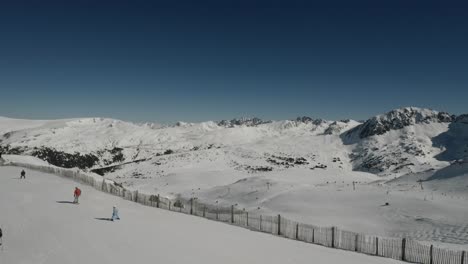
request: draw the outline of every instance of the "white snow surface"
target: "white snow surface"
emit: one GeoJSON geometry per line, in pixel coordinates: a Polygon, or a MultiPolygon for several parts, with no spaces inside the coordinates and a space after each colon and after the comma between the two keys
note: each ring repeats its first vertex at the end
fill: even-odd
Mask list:
{"type": "MultiPolygon", "coordinates": [[[[468,123],[464,122],[465,118],[458,118],[458,122],[438,122],[439,112],[416,108],[403,108],[369,119],[371,124],[375,122],[385,123],[401,117],[408,125],[400,129],[394,129],[382,134],[360,139],[357,133],[346,134],[361,124],[353,120],[335,121],[314,120],[309,122],[285,120],[252,126],[242,125],[226,127],[212,121],[200,123],[179,123],[174,126],[155,126],[102,118],[89,118],[46,121],[33,121],[0,119],[0,131],[10,132],[0,143],[15,148],[27,148],[26,155],[34,148],[48,147],[69,153],[94,154],[101,160],[93,169],[117,164],[116,170],[105,173],[105,178],[122,184],[128,188],[173,198],[180,196],[187,198],[196,197],[204,203],[225,206],[237,204],[239,208],[269,214],[280,213],[286,217],[305,223],[327,226],[334,225],[346,230],[386,236],[406,236],[422,240],[466,245],[468,241],[468,208],[466,204],[468,197],[467,170],[452,168],[453,162],[468,157],[468,123]],[[108,152],[101,151],[121,148],[126,162],[145,159],[139,163],[104,162],[113,159],[108,152]],[[307,164],[295,164],[299,158],[305,159],[307,164]],[[292,159],[296,162],[284,164],[284,159],[292,159]],[[424,180],[422,191],[419,183],[424,180]],[[356,182],[356,191],[351,187],[356,182]],[[391,206],[381,206],[387,202],[391,206]]],[[[7,160],[35,164],[44,162],[30,157],[3,155],[7,160]]]]}
{"type": "Polygon", "coordinates": [[[47,123],[49,121],[38,120],[16,119],[9,118],[0,116],[0,134],[2,134],[17,130],[32,128],[39,127],[47,123]]]}
{"type": "Polygon", "coordinates": [[[38,166],[57,167],[53,165],[52,165],[45,161],[38,158],[32,156],[12,155],[2,155],[2,157],[3,161],[0,161],[6,164],[11,163],[24,164],[28,164],[38,166]]]}
{"type": "Polygon", "coordinates": [[[250,231],[246,229],[204,219],[143,206],[95,190],[87,186],[79,186],[83,191],[79,205],[69,204],[76,183],[54,175],[36,172],[29,172],[26,180],[19,180],[19,167],[0,167],[0,225],[4,232],[3,247],[0,251],[0,263],[11,264],[66,264],[97,263],[103,264],[152,263],[188,263],[197,264],[224,263],[228,264],[249,263],[340,263],[360,264],[373,263],[401,263],[399,261],[328,248],[250,231]],[[113,204],[119,208],[121,220],[114,222],[97,219],[110,217],[113,204]]]}

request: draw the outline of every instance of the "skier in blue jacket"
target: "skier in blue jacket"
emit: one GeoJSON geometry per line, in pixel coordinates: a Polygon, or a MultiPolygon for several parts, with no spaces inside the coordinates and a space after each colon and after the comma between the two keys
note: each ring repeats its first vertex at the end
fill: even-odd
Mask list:
{"type": "Polygon", "coordinates": [[[115,205],[114,207],[113,205],[113,211],[111,220],[113,221],[116,220],[120,220],[120,218],[118,214],[118,210],[115,205]]]}

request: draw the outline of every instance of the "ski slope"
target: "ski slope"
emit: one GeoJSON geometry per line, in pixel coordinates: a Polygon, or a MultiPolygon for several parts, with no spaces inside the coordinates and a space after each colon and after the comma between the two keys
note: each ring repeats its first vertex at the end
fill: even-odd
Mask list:
{"type": "Polygon", "coordinates": [[[0,263],[43,264],[104,263],[204,263],[283,263],[400,263],[399,261],[381,258],[313,245],[286,239],[204,219],[143,206],[106,194],[57,176],[33,171],[27,171],[27,180],[20,180],[18,176],[22,168],[12,167],[0,167],[0,224],[4,232],[4,246],[0,253],[0,263]],[[65,203],[72,200],[73,189],[77,184],[84,191],[79,205],[65,203]],[[97,219],[111,217],[112,205],[117,205],[120,210],[121,221],[115,222],[97,219]]]}
{"type": "Polygon", "coordinates": [[[406,107],[370,118],[362,123],[351,120],[329,121],[304,117],[293,120],[264,122],[235,120],[218,122],[183,123],[167,126],[131,123],[107,118],[83,118],[41,121],[0,118],[0,150],[5,161],[46,166],[81,167],[88,171],[97,169],[104,177],[130,189],[174,199],[195,197],[204,204],[228,207],[234,204],[240,209],[266,215],[281,215],[295,221],[323,226],[334,226],[350,231],[389,237],[407,237],[430,243],[450,243],[465,248],[468,241],[467,207],[468,189],[466,178],[468,167],[455,164],[468,163],[468,115],[455,116],[427,109],[406,107]],[[90,155],[96,158],[95,162],[85,165],[75,155],[90,155]],[[423,188],[419,185],[424,180],[423,188]]]}

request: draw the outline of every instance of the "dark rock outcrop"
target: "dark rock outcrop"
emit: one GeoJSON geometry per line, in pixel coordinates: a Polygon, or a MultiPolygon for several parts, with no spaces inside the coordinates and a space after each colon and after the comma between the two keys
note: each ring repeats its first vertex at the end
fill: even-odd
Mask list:
{"type": "Polygon", "coordinates": [[[46,147],[42,147],[44,148],[37,149],[32,152],[32,156],[34,156],[40,159],[44,160],[53,165],[64,168],[76,168],[85,169],[90,168],[99,163],[99,158],[92,154],[84,154],[76,153],[72,154],[60,151],[46,147]]]}

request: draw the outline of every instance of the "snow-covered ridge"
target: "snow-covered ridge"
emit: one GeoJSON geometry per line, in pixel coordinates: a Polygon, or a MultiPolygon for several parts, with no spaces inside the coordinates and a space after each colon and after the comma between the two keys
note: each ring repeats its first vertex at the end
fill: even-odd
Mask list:
{"type": "MultiPolygon", "coordinates": [[[[330,121],[304,116],[292,120],[274,121],[265,121],[258,118],[241,118],[228,121],[192,123],[181,122],[171,126],[162,126],[152,123],[137,124],[108,118],[90,118],[35,121],[0,118],[0,151],[4,153],[32,155],[46,160],[58,166],[75,166],[85,168],[96,168],[105,167],[143,160],[168,159],[166,166],[193,167],[195,163],[214,162],[221,162],[221,169],[261,168],[272,171],[286,169],[276,164],[271,164],[267,161],[270,156],[299,159],[304,158],[310,166],[303,169],[323,168],[347,171],[357,170],[384,175],[400,175],[404,173],[446,166],[448,161],[465,158],[468,146],[465,146],[467,115],[454,116],[443,112],[413,107],[408,107],[394,110],[371,118],[362,124],[353,120],[330,121]]],[[[208,170],[211,165],[204,164],[199,168],[208,170]]]]}
{"type": "Polygon", "coordinates": [[[431,169],[439,169],[447,165],[451,161],[468,157],[468,128],[467,115],[456,116],[443,112],[413,107],[408,107],[391,111],[385,114],[373,117],[356,127],[341,135],[343,142],[352,148],[351,158],[354,170],[366,171],[387,176],[399,176],[408,173],[415,173],[431,169]]]}
{"type": "Polygon", "coordinates": [[[237,126],[250,126],[248,127],[257,126],[263,124],[267,124],[273,122],[269,120],[263,120],[259,118],[253,117],[255,118],[241,118],[229,120],[222,120],[217,123],[217,125],[224,127],[232,127],[230,128],[237,126]]]}
{"type": "Polygon", "coordinates": [[[357,133],[361,139],[364,138],[376,135],[381,135],[391,130],[397,130],[412,125],[424,123],[449,123],[455,120],[455,116],[449,114],[444,112],[438,112],[433,110],[414,107],[406,107],[404,108],[396,109],[381,115],[376,116],[369,119],[361,125],[348,132],[348,134],[357,133]]]}

